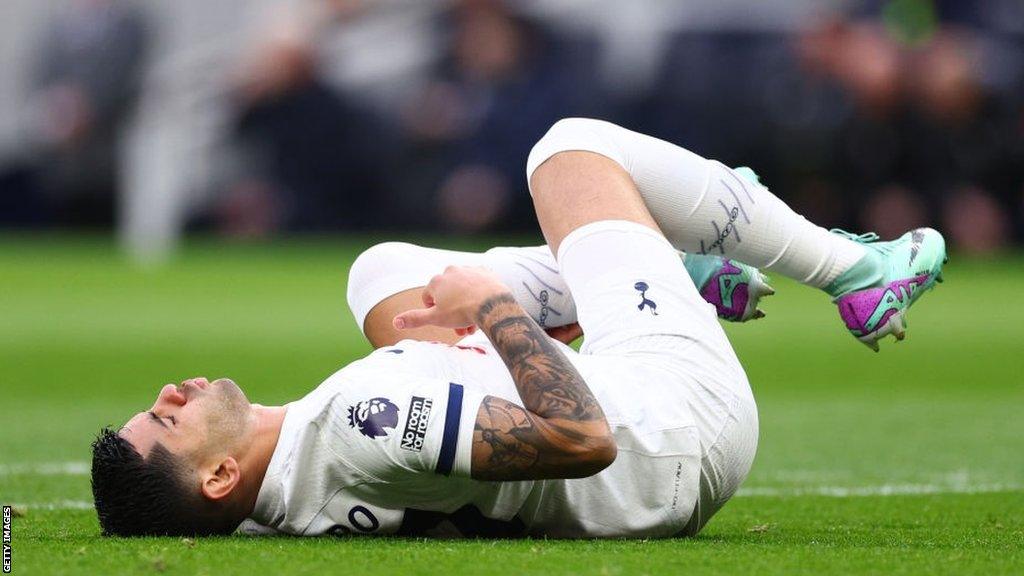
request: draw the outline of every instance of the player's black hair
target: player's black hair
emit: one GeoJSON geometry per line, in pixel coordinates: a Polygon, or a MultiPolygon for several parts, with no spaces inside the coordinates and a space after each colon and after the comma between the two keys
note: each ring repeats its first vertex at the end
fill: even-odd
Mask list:
{"type": "Polygon", "coordinates": [[[93,443],[92,488],[98,519],[104,536],[202,536],[232,533],[239,523],[231,519],[220,506],[206,500],[197,490],[188,488],[184,474],[189,466],[160,443],[154,445],[148,458],[143,458],[130,442],[110,428],[104,428],[93,443]]]}

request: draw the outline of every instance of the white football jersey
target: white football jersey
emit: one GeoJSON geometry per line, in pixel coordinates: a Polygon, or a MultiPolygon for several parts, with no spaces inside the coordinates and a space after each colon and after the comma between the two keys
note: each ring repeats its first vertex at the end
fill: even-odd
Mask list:
{"type": "Polygon", "coordinates": [[[580,354],[561,346],[580,371],[604,409],[619,449],[617,460],[603,472],[585,479],[501,482],[476,481],[470,478],[470,459],[476,414],[484,397],[489,394],[522,404],[507,368],[486,338],[478,334],[455,346],[409,340],[379,350],[333,374],[307,397],[290,404],[252,516],[241,528],[249,533],[280,532],[298,535],[343,534],[398,534],[448,536],[517,536],[582,537],[671,536],[685,531],[700,495],[701,445],[683,381],[688,377],[669,368],[622,363],[619,358],[580,354]]]}

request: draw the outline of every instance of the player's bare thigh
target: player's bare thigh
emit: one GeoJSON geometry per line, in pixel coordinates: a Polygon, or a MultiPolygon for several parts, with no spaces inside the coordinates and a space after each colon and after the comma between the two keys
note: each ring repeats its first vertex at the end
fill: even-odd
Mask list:
{"type": "MultiPolygon", "coordinates": [[[[622,220],[638,223],[660,232],[659,228],[646,207],[631,177],[619,164],[599,154],[580,151],[566,151],[554,155],[539,166],[531,177],[531,189],[537,217],[549,246],[556,253],[562,241],[570,232],[589,223],[610,220],[622,220]]],[[[450,330],[428,327],[399,331],[394,328],[392,321],[397,314],[422,306],[422,288],[413,288],[388,297],[371,309],[364,323],[364,334],[375,348],[392,345],[402,339],[413,339],[453,343],[462,338],[450,330]]]]}
{"type": "Polygon", "coordinates": [[[630,176],[620,165],[608,158],[599,154],[581,151],[566,151],[554,155],[539,166],[531,176],[531,189],[536,213],[547,243],[556,254],[559,246],[566,236],[574,230],[589,223],[610,220],[623,220],[641,224],[661,233],[630,176]]]}

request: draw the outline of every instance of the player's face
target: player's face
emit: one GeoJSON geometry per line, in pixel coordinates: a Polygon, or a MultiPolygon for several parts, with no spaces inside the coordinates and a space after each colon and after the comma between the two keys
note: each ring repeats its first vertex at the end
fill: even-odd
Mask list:
{"type": "Polygon", "coordinates": [[[168,384],[161,389],[153,406],[148,410],[135,415],[119,432],[145,457],[156,442],[160,442],[173,453],[199,459],[219,453],[230,452],[237,443],[243,439],[251,418],[251,405],[241,390],[232,380],[224,378],[209,382],[206,378],[198,377],[183,382],[179,385],[168,384]]]}

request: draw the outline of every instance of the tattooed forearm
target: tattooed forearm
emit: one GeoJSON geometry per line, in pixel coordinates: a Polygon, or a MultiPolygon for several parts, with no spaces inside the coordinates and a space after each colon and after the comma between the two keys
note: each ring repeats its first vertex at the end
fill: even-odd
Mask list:
{"type": "Polygon", "coordinates": [[[476,318],[477,324],[489,337],[510,371],[525,407],[488,395],[480,408],[474,433],[473,476],[479,479],[501,480],[578,477],[595,473],[609,464],[614,457],[614,445],[601,407],[576,369],[533,320],[528,317],[509,294],[488,299],[480,308],[476,318]]]}
{"type": "Polygon", "coordinates": [[[500,295],[487,300],[481,307],[477,315],[477,324],[488,336],[509,369],[527,409],[544,418],[564,418],[576,421],[603,420],[604,415],[597,401],[576,369],[535,322],[526,315],[511,295],[500,295]]]}
{"type": "Polygon", "coordinates": [[[585,477],[601,470],[610,462],[601,462],[609,449],[614,459],[614,447],[606,428],[600,433],[595,422],[577,423],[544,419],[521,406],[500,398],[487,396],[481,406],[474,431],[474,445],[472,453],[472,477],[483,480],[524,480],[531,479],[585,477]]]}
{"type": "Polygon", "coordinates": [[[528,441],[523,441],[522,437],[532,434],[536,428],[528,411],[511,403],[490,396],[485,399],[480,412],[486,412],[486,420],[478,419],[475,429],[474,438],[482,453],[479,459],[486,462],[486,473],[489,478],[498,475],[505,477],[508,471],[527,470],[537,465],[539,448],[528,441]]]}

